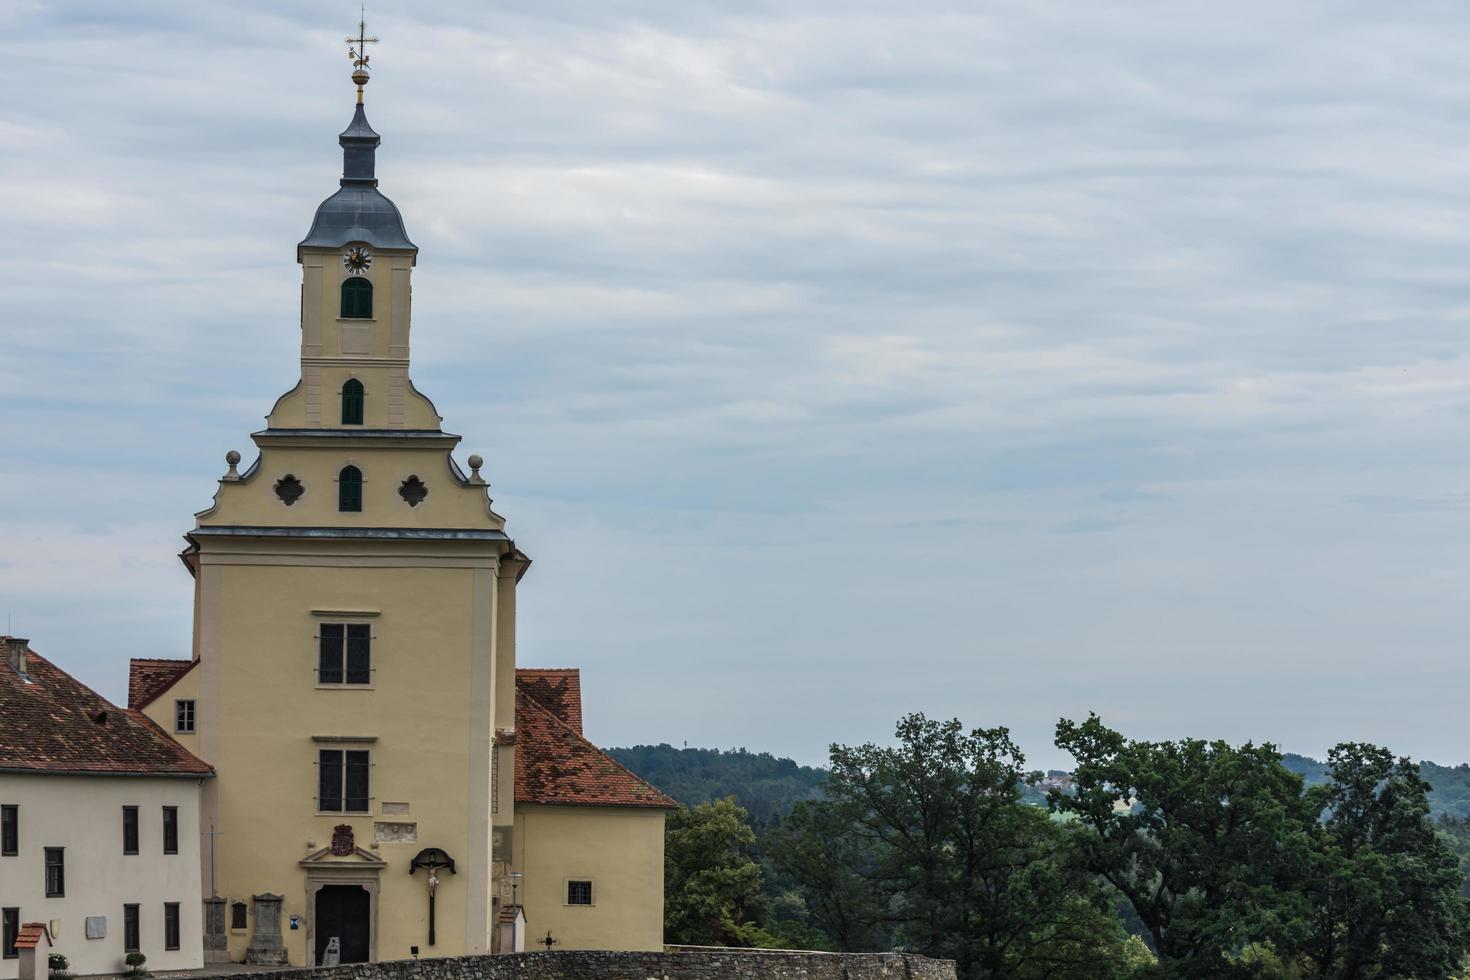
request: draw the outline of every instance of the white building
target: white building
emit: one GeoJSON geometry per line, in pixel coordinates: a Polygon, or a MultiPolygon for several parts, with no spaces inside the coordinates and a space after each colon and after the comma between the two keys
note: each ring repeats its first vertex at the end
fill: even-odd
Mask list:
{"type": "Polygon", "coordinates": [[[14,940],[23,922],[45,923],[51,934],[52,951],[68,956],[72,972],[80,975],[121,972],[128,951],[145,953],[149,970],[197,969],[204,965],[199,802],[202,783],[213,776],[211,767],[188,752],[140,712],[118,708],[28,648],[27,640],[0,636],[0,848],[0,980],[19,976],[14,940]]]}

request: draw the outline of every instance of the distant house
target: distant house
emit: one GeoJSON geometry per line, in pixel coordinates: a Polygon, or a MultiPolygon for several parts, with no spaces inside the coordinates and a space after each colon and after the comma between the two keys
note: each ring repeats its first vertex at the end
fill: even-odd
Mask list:
{"type": "Polygon", "coordinates": [[[187,751],[140,712],[117,707],[33,651],[24,638],[0,636],[0,842],[0,980],[18,977],[19,960],[16,945],[23,923],[44,923],[50,935],[51,951],[67,955],[74,974],[118,973],[128,952],[142,951],[151,970],[182,970],[203,966],[200,788],[213,774],[210,766],[187,751]]]}

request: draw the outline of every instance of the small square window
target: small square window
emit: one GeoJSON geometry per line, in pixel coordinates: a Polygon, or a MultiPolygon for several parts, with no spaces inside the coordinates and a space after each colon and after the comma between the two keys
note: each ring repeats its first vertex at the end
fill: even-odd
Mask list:
{"type": "Polygon", "coordinates": [[[196,730],[196,702],[192,699],[180,699],[175,701],[175,732],[193,734],[196,730]]]}
{"type": "Polygon", "coordinates": [[[589,906],[593,904],[593,897],[592,880],[568,880],[567,885],[567,905],[584,905],[589,906]]]}

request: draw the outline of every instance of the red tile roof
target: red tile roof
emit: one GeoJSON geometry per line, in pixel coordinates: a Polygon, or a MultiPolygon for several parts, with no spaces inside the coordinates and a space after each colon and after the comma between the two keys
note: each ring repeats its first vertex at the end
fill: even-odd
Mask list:
{"type": "Polygon", "coordinates": [[[14,945],[16,949],[36,949],[43,937],[47,939],[48,947],[50,943],[50,935],[44,923],[26,923],[20,926],[14,945]]]}
{"type": "Polygon", "coordinates": [[[210,775],[212,767],[190,753],[137,710],[118,708],[32,650],[27,657],[27,680],[0,658],[0,771],[15,771],[111,774],[210,775]]]}
{"type": "Polygon", "coordinates": [[[580,672],[578,668],[521,668],[516,671],[517,688],[523,690],[540,705],[552,713],[561,721],[580,735],[582,731],[580,672]]]}
{"type": "Polygon", "coordinates": [[[197,661],[189,660],[135,658],[130,660],[128,699],[128,708],[140,710],[151,703],[193,668],[197,661]]]}
{"type": "MultiPolygon", "coordinates": [[[[517,670],[515,758],[515,796],[517,803],[612,806],[677,807],[676,802],[613,760],[582,736],[579,730],[562,719],[556,710],[539,702],[532,694],[541,688],[546,671],[517,670]]],[[[569,714],[580,726],[581,712],[579,682],[574,679],[575,711],[569,714]]],[[[569,711],[567,685],[558,689],[559,711],[569,711]]]]}

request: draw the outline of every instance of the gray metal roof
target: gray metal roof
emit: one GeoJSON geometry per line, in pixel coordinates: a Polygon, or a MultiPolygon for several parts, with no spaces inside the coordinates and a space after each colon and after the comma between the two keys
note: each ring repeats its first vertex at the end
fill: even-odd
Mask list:
{"type": "Polygon", "coordinates": [[[400,213],[392,201],[378,191],[375,173],[375,152],[382,139],[368,124],[363,105],[358,103],[351,123],[338,137],[344,152],[344,165],[341,189],[319,205],[310,230],[299,246],[336,248],[358,240],[377,248],[417,250],[407,236],[400,213]]]}
{"type": "Polygon", "coordinates": [[[511,541],[505,532],[497,530],[454,528],[333,527],[309,526],[271,526],[201,525],[187,532],[184,536],[261,537],[334,538],[339,539],[498,541],[511,541]]]}
{"type": "Polygon", "coordinates": [[[461,440],[460,436],[437,429],[383,429],[269,428],[251,433],[252,439],[267,438],[277,439],[282,438],[322,437],[329,438],[382,438],[404,440],[418,439],[447,440],[461,440]]]}

